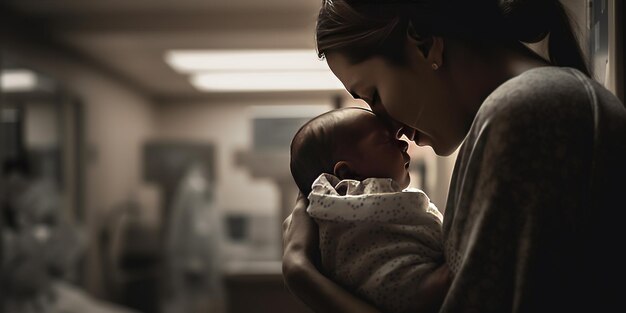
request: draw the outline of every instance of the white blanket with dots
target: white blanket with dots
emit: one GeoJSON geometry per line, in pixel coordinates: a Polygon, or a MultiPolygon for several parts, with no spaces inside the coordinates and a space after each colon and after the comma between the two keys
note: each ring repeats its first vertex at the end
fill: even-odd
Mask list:
{"type": "Polygon", "coordinates": [[[414,306],[417,287],[422,277],[444,262],[441,232],[442,215],[422,190],[401,190],[392,179],[369,178],[362,181],[350,180],[341,180],[332,175],[323,174],[312,184],[312,191],[309,196],[310,203],[307,212],[315,220],[319,227],[321,259],[324,273],[335,281],[387,312],[415,312],[414,306]]]}

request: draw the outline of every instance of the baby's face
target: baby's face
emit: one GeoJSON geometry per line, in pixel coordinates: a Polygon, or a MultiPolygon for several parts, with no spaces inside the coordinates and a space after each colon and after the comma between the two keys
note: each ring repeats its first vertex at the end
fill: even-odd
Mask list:
{"type": "Polygon", "coordinates": [[[367,112],[358,116],[356,124],[357,138],[353,138],[355,150],[352,154],[353,158],[352,162],[355,169],[361,177],[372,178],[391,178],[397,182],[402,188],[408,187],[410,180],[408,169],[409,165],[410,157],[407,152],[408,146],[407,142],[395,138],[381,120],[373,114],[367,112]]]}

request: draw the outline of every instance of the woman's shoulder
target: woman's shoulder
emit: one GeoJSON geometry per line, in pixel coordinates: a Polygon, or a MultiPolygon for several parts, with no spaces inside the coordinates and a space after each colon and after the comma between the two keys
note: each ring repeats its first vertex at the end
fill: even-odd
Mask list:
{"type": "Polygon", "coordinates": [[[591,105],[599,86],[589,78],[580,72],[572,68],[550,67],[542,67],[529,70],[503,83],[486,98],[477,115],[478,118],[486,118],[492,121],[500,119],[510,120],[531,119],[527,122],[536,122],[546,119],[560,119],[584,116],[591,117],[591,105]]]}
{"type": "Polygon", "coordinates": [[[595,107],[602,106],[615,102],[622,106],[618,99],[602,86],[576,69],[559,67],[541,67],[529,70],[503,83],[486,98],[476,115],[473,126],[473,132],[478,131],[487,125],[496,126],[501,129],[507,129],[514,132],[519,132],[525,129],[544,130],[548,128],[574,128],[578,125],[593,123],[595,107]]]}

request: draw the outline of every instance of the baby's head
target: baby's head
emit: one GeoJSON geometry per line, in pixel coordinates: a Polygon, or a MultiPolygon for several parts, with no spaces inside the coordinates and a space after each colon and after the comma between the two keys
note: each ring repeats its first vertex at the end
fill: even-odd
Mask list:
{"type": "Polygon", "coordinates": [[[396,139],[385,125],[383,121],[367,109],[355,107],[348,107],[327,112],[314,118],[301,127],[294,137],[291,144],[291,157],[290,168],[295,181],[301,191],[305,194],[310,193],[313,181],[323,173],[333,174],[341,179],[363,180],[367,178],[392,178],[403,188],[407,187],[410,181],[408,170],[410,158],[407,152],[408,144],[404,141],[396,139]]]}

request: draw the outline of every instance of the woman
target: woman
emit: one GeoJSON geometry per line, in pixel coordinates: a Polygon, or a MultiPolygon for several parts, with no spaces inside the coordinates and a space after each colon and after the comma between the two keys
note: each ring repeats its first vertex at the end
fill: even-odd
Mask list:
{"type": "MultiPolygon", "coordinates": [[[[324,0],[319,14],[317,28],[318,51],[351,94],[367,102],[374,112],[386,119],[398,137],[404,135],[420,146],[429,145],[438,155],[449,155],[462,143],[452,177],[443,226],[447,267],[435,271],[427,283],[416,287],[432,291],[433,297],[442,296],[441,312],[527,312],[614,311],[620,295],[611,287],[624,281],[622,256],[618,250],[624,237],[619,231],[625,206],[619,195],[626,190],[626,110],[619,100],[591,79],[562,5],[557,0],[434,0],[392,1],[324,0]],[[549,60],[542,59],[519,42],[537,42],[549,35],[549,60]]],[[[285,220],[283,270],[286,283],[291,291],[317,312],[378,312],[376,308],[360,300],[325,277],[317,268],[318,247],[316,226],[306,214],[307,199],[300,195],[291,216],[285,220]]]]}

